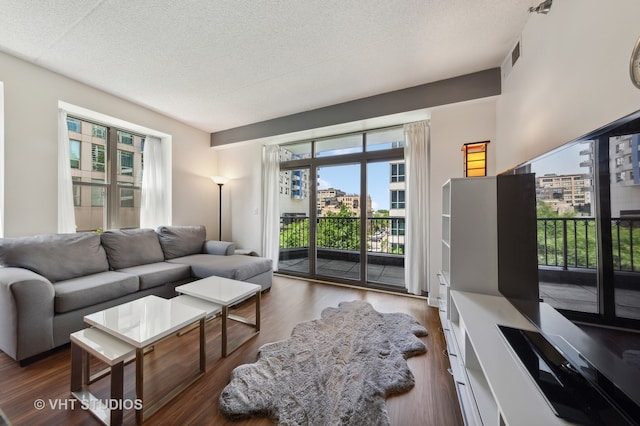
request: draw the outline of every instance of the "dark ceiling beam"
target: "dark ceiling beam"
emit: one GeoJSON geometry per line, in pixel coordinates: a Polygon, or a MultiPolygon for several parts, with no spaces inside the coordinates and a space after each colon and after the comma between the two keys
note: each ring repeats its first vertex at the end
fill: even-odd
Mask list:
{"type": "Polygon", "coordinates": [[[212,133],[210,144],[213,147],[234,143],[318,128],[378,117],[428,108],[498,95],[501,93],[501,79],[499,67],[487,70],[373,96],[268,120],[212,133]]]}

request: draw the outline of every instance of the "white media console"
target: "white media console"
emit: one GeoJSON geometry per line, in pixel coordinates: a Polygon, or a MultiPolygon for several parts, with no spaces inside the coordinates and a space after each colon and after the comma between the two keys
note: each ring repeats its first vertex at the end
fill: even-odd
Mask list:
{"type": "Polygon", "coordinates": [[[556,416],[535,383],[498,329],[499,324],[533,331],[531,323],[498,292],[497,261],[496,177],[452,179],[443,186],[442,239],[442,267],[440,275],[440,317],[447,344],[447,350],[465,424],[498,426],[503,425],[565,425],[569,423],[556,416]]]}

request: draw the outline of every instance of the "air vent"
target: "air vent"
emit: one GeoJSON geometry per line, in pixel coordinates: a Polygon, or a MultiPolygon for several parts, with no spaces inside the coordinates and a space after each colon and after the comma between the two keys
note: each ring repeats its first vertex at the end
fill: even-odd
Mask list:
{"type": "Polygon", "coordinates": [[[513,67],[520,56],[520,41],[518,41],[511,53],[511,63],[512,67],[513,67]]]}
{"type": "Polygon", "coordinates": [[[509,55],[506,57],[501,66],[502,79],[504,82],[511,72],[514,66],[521,56],[522,53],[521,48],[521,40],[519,39],[516,43],[509,55]]]}

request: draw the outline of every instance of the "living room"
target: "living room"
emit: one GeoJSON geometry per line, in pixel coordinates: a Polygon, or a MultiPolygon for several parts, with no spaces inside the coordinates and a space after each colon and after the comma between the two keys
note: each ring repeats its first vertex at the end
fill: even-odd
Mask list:
{"type": "MultiPolygon", "coordinates": [[[[591,132],[640,109],[640,92],[629,80],[629,58],[639,35],[635,18],[640,15],[640,4],[632,0],[620,0],[608,6],[594,0],[556,0],[548,14],[528,13],[527,8],[539,2],[525,2],[523,27],[516,38],[506,41],[502,56],[473,70],[478,73],[491,68],[501,80],[497,94],[475,97],[469,92],[464,100],[432,105],[425,99],[423,107],[356,121],[335,122],[320,129],[311,128],[274,135],[265,135],[212,146],[212,136],[227,129],[205,130],[201,123],[182,121],[162,113],[152,104],[142,106],[135,102],[135,91],[126,99],[44,68],[5,52],[0,53],[0,109],[3,113],[0,136],[3,173],[1,190],[2,237],[16,237],[58,232],[57,112],[61,102],[81,113],[85,111],[137,125],[142,130],[155,132],[169,145],[171,154],[171,184],[167,189],[170,199],[171,222],[175,225],[205,225],[210,239],[233,240],[239,248],[261,250],[261,161],[263,145],[298,141],[313,137],[407,123],[418,120],[429,120],[430,129],[429,224],[429,279],[423,289],[429,296],[429,304],[436,307],[439,288],[437,276],[441,262],[440,236],[442,231],[440,219],[442,186],[448,178],[463,177],[460,147],[467,142],[490,140],[487,175],[494,175],[591,132]],[[502,76],[499,68],[519,39],[521,48],[520,57],[507,76],[502,76]],[[218,199],[218,188],[209,180],[211,175],[221,175],[232,179],[223,187],[222,200],[218,199]],[[220,200],[222,205],[222,236],[218,231],[220,200]]],[[[271,116],[295,123],[295,117],[271,116]]],[[[449,75],[438,80],[465,76],[449,75]]],[[[380,95],[405,88],[397,87],[380,95]]],[[[277,292],[264,296],[273,299],[277,292]]]]}

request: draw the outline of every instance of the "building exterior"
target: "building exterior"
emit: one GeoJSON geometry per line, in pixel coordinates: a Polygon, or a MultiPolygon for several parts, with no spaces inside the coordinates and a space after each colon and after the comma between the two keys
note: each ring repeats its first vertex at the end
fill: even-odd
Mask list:
{"type": "Polygon", "coordinates": [[[388,238],[389,251],[393,252],[404,253],[405,219],[405,162],[403,161],[394,161],[390,162],[390,181],[389,185],[390,197],[390,209],[389,213],[391,229],[388,238]]]}
{"type": "Polygon", "coordinates": [[[587,174],[567,174],[563,175],[547,174],[536,178],[536,193],[537,199],[546,203],[555,211],[559,214],[570,213],[575,213],[578,215],[591,215],[591,206],[592,202],[591,197],[592,192],[591,181],[591,175],[587,174]]]}
{"type": "Polygon", "coordinates": [[[627,217],[631,216],[636,217],[640,217],[640,165],[639,160],[640,138],[640,134],[628,135],[610,138],[609,146],[610,166],[611,182],[611,201],[612,217],[627,217]]]}
{"type": "MultiPolygon", "coordinates": [[[[318,217],[324,217],[330,212],[338,214],[341,210],[342,206],[346,207],[353,217],[360,217],[361,196],[354,194],[347,194],[343,191],[333,188],[322,190],[317,190],[317,213],[318,217]]],[[[367,194],[366,201],[366,205],[367,217],[371,217],[373,213],[371,197],[367,194]]]]}
{"type": "MultiPolygon", "coordinates": [[[[308,169],[298,169],[296,170],[281,170],[279,180],[280,205],[282,216],[308,216],[308,198],[310,194],[309,184],[310,180],[308,169]]],[[[297,155],[285,148],[280,147],[280,161],[289,161],[297,158],[297,155]]]]}
{"type": "Polygon", "coordinates": [[[70,164],[73,188],[76,227],[77,231],[92,231],[112,226],[125,229],[139,227],[144,137],[116,129],[70,117],[67,122],[70,150],[70,164]]]}

